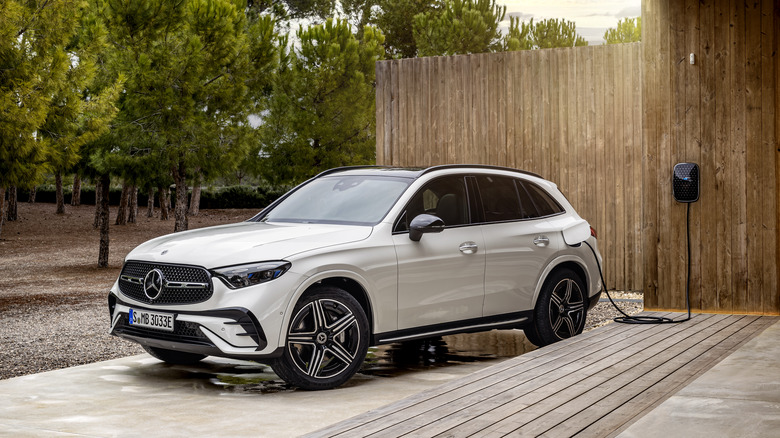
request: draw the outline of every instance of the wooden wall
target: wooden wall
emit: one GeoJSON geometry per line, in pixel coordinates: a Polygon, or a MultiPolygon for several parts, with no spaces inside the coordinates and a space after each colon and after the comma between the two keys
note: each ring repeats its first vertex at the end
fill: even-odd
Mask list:
{"type": "Polygon", "coordinates": [[[643,242],[645,307],[651,309],[684,309],[686,247],[685,222],[686,206],[673,201],[671,189],[671,169],[674,163],[688,161],[699,163],[701,170],[701,199],[691,206],[692,263],[691,304],[695,310],[734,313],[780,314],[780,293],[778,289],[778,125],[778,35],[780,2],[769,0],[738,1],[718,0],[644,0],[642,4],[643,40],[642,68],[643,72],[643,242]],[[689,62],[690,53],[695,54],[695,65],[689,62]]]}
{"type": "Polygon", "coordinates": [[[640,290],[643,284],[641,233],[642,125],[640,43],[629,44],[386,61],[377,63],[377,165],[422,166],[451,163],[475,163],[508,166],[535,172],[557,183],[580,214],[598,230],[607,283],[611,289],[640,290]]]}

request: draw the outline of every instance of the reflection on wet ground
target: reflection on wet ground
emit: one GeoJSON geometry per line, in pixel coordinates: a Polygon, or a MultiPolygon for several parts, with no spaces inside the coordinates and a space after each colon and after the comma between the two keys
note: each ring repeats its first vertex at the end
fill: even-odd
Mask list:
{"type": "Polygon", "coordinates": [[[430,339],[391,344],[370,348],[365,362],[360,372],[364,374],[386,377],[391,377],[409,371],[415,371],[427,368],[452,366],[457,364],[518,356],[536,349],[520,330],[496,330],[487,332],[452,335],[430,339]]]}
{"type": "MultiPolygon", "coordinates": [[[[380,346],[370,348],[360,372],[344,386],[355,386],[368,379],[391,378],[411,372],[455,366],[460,364],[514,357],[536,349],[520,330],[493,330],[495,331],[467,334],[461,334],[380,346]]],[[[150,367],[137,370],[147,378],[159,379],[161,386],[176,381],[188,380],[193,390],[217,390],[221,392],[266,394],[296,390],[274,374],[270,366],[253,362],[211,358],[206,361],[190,366],[172,366],[156,362],[150,367]]]]}

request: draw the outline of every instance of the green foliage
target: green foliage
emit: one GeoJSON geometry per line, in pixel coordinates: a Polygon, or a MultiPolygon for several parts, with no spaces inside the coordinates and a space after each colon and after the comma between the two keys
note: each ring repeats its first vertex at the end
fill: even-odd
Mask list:
{"type": "Polygon", "coordinates": [[[383,35],[375,28],[369,26],[364,29],[362,41],[352,35],[351,26],[344,21],[328,19],[323,25],[313,25],[298,30],[299,47],[283,48],[280,66],[275,82],[269,109],[263,120],[263,125],[260,129],[263,146],[258,155],[262,160],[262,176],[273,184],[298,182],[328,168],[347,165],[370,163],[374,161],[375,138],[374,89],[375,62],[383,57],[383,35]]]}
{"type": "Polygon", "coordinates": [[[385,36],[385,49],[388,55],[393,58],[412,58],[417,56],[417,50],[412,24],[416,15],[434,11],[434,4],[427,0],[380,0],[379,5],[379,12],[372,18],[372,23],[381,29],[385,36]]]}
{"type": "Polygon", "coordinates": [[[80,160],[80,150],[81,146],[94,140],[108,130],[109,124],[117,113],[116,102],[122,86],[122,78],[118,77],[109,83],[103,84],[96,76],[97,69],[96,65],[101,53],[106,50],[105,27],[85,5],[78,12],[81,24],[66,47],[66,54],[69,61],[64,80],[55,89],[46,119],[39,131],[48,153],[47,161],[55,172],[66,172],[80,160]]]}
{"type": "Polygon", "coordinates": [[[518,50],[539,49],[563,47],[586,46],[588,45],[587,41],[576,33],[576,26],[574,22],[565,20],[551,19],[547,19],[534,23],[533,18],[527,23],[511,17],[509,31],[504,40],[504,50],[518,50]]]}
{"type": "MultiPolygon", "coordinates": [[[[277,55],[275,21],[271,16],[262,14],[240,1],[222,0],[95,0],[99,15],[107,25],[112,47],[105,56],[108,69],[127,78],[120,102],[120,112],[112,132],[95,142],[90,164],[101,172],[108,171],[135,183],[159,185],[174,182],[185,186],[185,178],[207,179],[234,169],[246,152],[246,144],[237,140],[240,132],[248,125],[248,116],[263,109],[277,55]]],[[[181,218],[177,214],[177,227],[181,218]]]]}
{"type": "Polygon", "coordinates": [[[505,15],[506,7],[497,5],[495,0],[443,0],[434,10],[419,14],[414,17],[413,30],[414,38],[418,51],[418,56],[433,56],[491,52],[501,48],[501,34],[498,28],[505,15]]]}
{"type": "Polygon", "coordinates": [[[635,42],[641,41],[641,17],[634,18],[626,18],[619,21],[616,28],[611,28],[607,29],[604,35],[604,39],[608,45],[609,44],[635,42]]]}
{"type": "Polygon", "coordinates": [[[242,186],[231,186],[215,190],[204,190],[201,195],[201,208],[217,208],[221,209],[230,208],[252,208],[260,210],[271,203],[289,190],[288,186],[260,186],[256,187],[242,186]]]}
{"type": "Polygon", "coordinates": [[[45,146],[36,133],[46,119],[53,96],[64,81],[70,64],[65,47],[75,34],[78,23],[78,12],[83,3],[78,0],[49,1],[45,0],[5,0],[0,3],[0,186],[15,185],[21,187],[27,187],[39,179],[45,169],[45,146]]]}

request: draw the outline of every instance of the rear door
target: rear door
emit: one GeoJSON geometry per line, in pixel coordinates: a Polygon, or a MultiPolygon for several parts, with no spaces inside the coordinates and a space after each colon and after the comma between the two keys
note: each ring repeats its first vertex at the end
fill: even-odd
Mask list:
{"type": "Polygon", "coordinates": [[[476,175],[476,181],[484,214],[482,228],[485,241],[486,262],[484,316],[491,316],[532,309],[534,293],[542,271],[558,252],[562,244],[561,234],[545,219],[563,210],[551,208],[536,190],[543,190],[534,184],[530,195],[527,185],[520,179],[504,176],[476,175]]]}

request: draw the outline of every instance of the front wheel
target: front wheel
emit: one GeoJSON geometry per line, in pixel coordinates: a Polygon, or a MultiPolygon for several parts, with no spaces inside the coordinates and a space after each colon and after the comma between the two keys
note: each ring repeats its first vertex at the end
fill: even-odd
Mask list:
{"type": "Polygon", "coordinates": [[[582,333],[585,323],[587,308],[585,299],[587,295],[582,280],[576,273],[569,269],[560,269],[549,276],[540,293],[534,312],[534,321],[527,327],[526,335],[530,341],[538,346],[545,346],[576,335],[582,333]]]}
{"type": "Polygon", "coordinates": [[[282,379],[303,389],[312,390],[331,389],[344,383],[354,375],[364,360],[368,348],[369,338],[368,322],[364,311],[356,299],[343,290],[328,285],[313,290],[302,298],[295,307],[288,331],[283,355],[272,364],[272,368],[282,379]]]}

